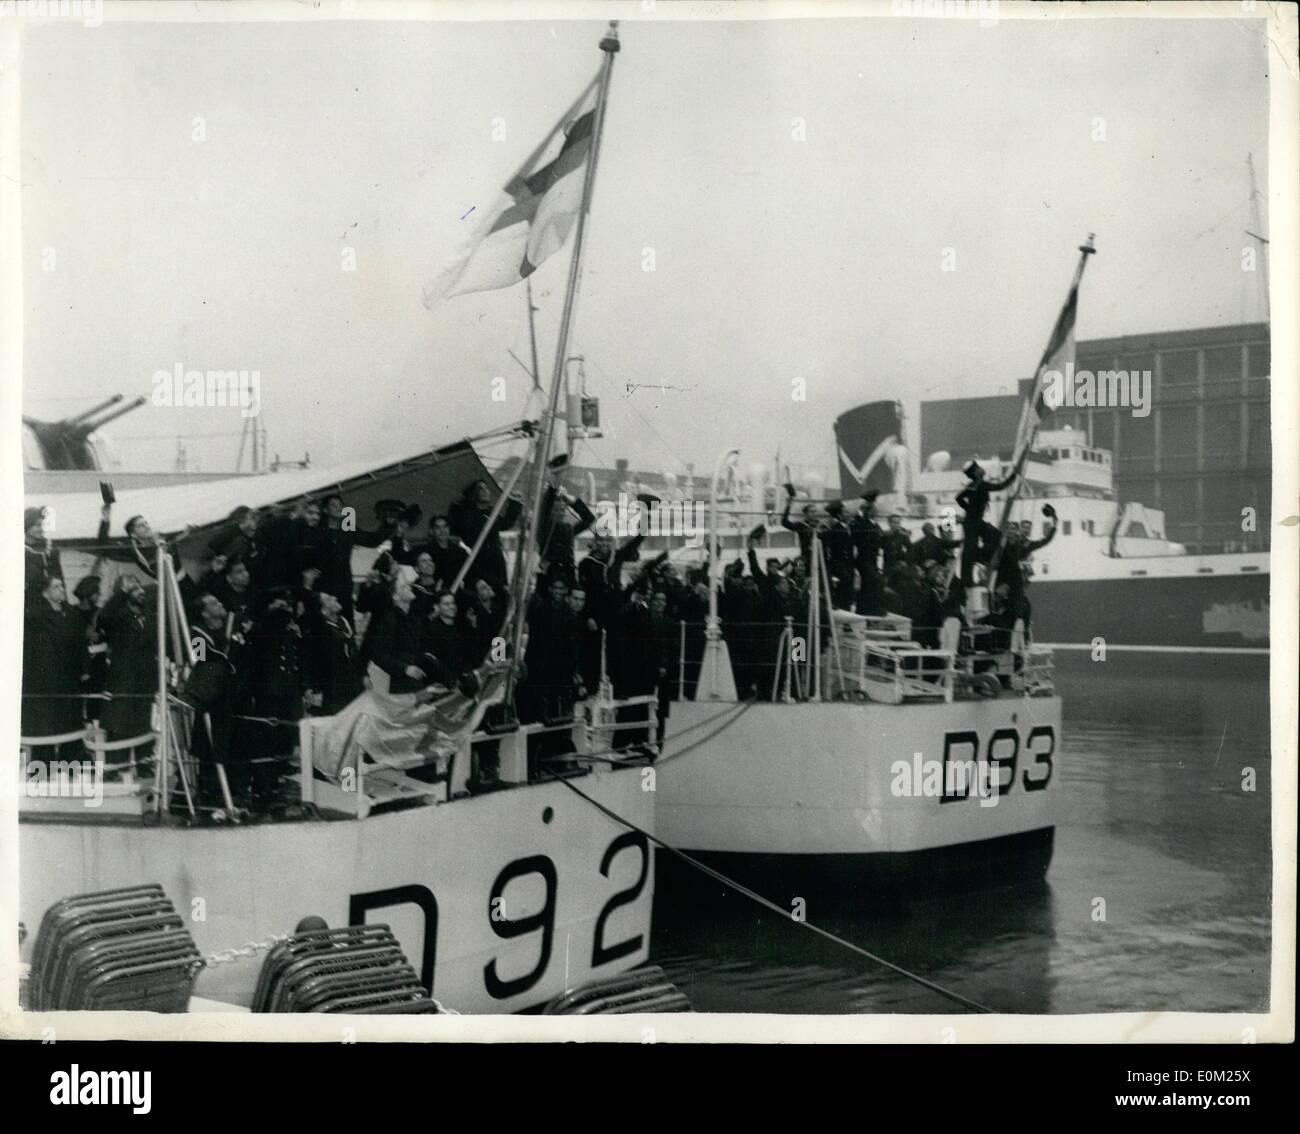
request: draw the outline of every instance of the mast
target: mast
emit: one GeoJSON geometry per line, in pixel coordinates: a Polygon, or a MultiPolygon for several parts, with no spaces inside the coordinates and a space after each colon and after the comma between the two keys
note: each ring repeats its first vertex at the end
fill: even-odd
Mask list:
{"type": "Polygon", "coordinates": [[[157,580],[157,599],[155,615],[157,703],[158,721],[157,725],[156,758],[158,794],[157,811],[160,816],[165,815],[169,807],[171,790],[170,780],[169,691],[167,660],[167,629],[165,561],[166,551],[162,538],[157,538],[155,550],[155,568],[157,580]]]}
{"type": "MultiPolygon", "coordinates": [[[[1024,468],[1038,429],[1039,415],[1036,406],[1044,372],[1056,344],[1050,341],[1035,372],[1033,388],[1023,407],[1017,434],[1017,451],[1015,458],[1016,481],[1008,490],[998,526],[998,543],[989,564],[988,589],[991,597],[996,586],[997,570],[1005,544],[1005,529],[1013,506],[1024,484],[1024,468]]],[[[1089,256],[1095,254],[1095,233],[1089,233],[1085,242],[1077,247],[1080,254],[1068,295],[1075,298],[1077,315],[1077,293],[1089,256]]]]}
{"type": "Polygon", "coordinates": [[[528,315],[528,322],[530,339],[532,370],[534,389],[540,390],[540,370],[534,316],[538,309],[534,304],[530,274],[526,279],[528,315]]]}
{"type": "Polygon", "coordinates": [[[715,466],[710,493],[710,534],[708,570],[709,606],[705,630],[705,647],[695,699],[735,701],[736,693],[727,644],[721,633],[717,594],[721,561],[718,528],[718,496],[723,474],[734,469],[740,455],[739,449],[731,449],[721,456],[715,466]]]}
{"type": "Polygon", "coordinates": [[[1259,263],[1256,270],[1260,273],[1262,297],[1266,322],[1271,323],[1267,252],[1269,241],[1263,234],[1262,218],[1259,205],[1260,197],[1257,187],[1255,171],[1253,163],[1253,154],[1248,153],[1247,160],[1250,184],[1250,200],[1251,224],[1253,231],[1247,229],[1246,234],[1255,240],[1259,247],[1259,263]]]}
{"type": "MultiPolygon", "coordinates": [[[[581,275],[585,233],[600,151],[606,106],[614,59],[620,48],[616,21],[612,21],[599,46],[605,54],[596,106],[591,155],[584,176],[582,203],[578,213],[574,246],[557,340],[548,409],[543,417],[540,436],[535,447],[531,488],[532,496],[520,536],[521,546],[517,557],[512,599],[514,607],[512,658],[516,663],[522,659],[527,609],[534,585],[533,575],[539,550],[534,546],[560,395],[563,384],[563,370],[581,275]]],[[[512,695],[516,669],[512,667],[507,681],[506,696],[512,695]]]]}

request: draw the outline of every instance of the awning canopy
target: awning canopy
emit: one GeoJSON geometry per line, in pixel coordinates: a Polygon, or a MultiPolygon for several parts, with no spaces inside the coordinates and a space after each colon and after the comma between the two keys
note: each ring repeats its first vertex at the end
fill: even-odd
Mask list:
{"type": "MultiPolygon", "coordinates": [[[[375,504],[385,498],[420,504],[426,520],[441,513],[475,481],[484,480],[495,495],[500,488],[467,440],[378,465],[373,458],[327,469],[290,470],[232,479],[123,491],[113,507],[111,536],[115,541],[124,538],[126,521],[137,514],[145,517],[156,532],[168,539],[188,531],[187,543],[224,523],[240,505],[256,509],[292,504],[308,496],[318,499],[336,491],[348,506],[355,508],[358,529],[376,526],[375,504]]],[[[88,546],[96,541],[102,506],[101,494],[80,492],[44,498],[26,497],[26,507],[45,506],[51,514],[49,536],[57,544],[88,546]]],[[[104,479],[111,482],[112,475],[106,471],[104,479]]]]}

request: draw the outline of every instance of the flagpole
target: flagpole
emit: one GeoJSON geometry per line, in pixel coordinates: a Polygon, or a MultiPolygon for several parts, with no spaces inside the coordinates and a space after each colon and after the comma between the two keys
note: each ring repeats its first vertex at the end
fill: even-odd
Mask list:
{"type": "MultiPolygon", "coordinates": [[[[584,175],[582,203],[578,214],[574,244],[558,335],[548,411],[544,416],[541,434],[536,445],[531,506],[526,514],[521,536],[523,550],[517,561],[517,576],[513,582],[514,614],[512,661],[521,661],[528,603],[533,589],[534,562],[539,550],[533,546],[544,489],[545,473],[552,442],[569,336],[581,273],[586,224],[599,156],[607,99],[614,59],[620,48],[616,21],[612,21],[599,46],[605,54],[595,112],[591,156],[584,175]]],[[[506,697],[512,695],[516,669],[512,666],[507,680],[506,697]]]]}
{"type": "MultiPolygon", "coordinates": [[[[1054,344],[1050,342],[1037,367],[1029,397],[1025,400],[1017,433],[1017,451],[1015,459],[1016,482],[1007,495],[998,526],[998,543],[989,564],[990,607],[993,591],[996,585],[997,569],[1005,544],[1005,529],[1012,508],[1023,486],[1023,469],[1037,431],[1036,415],[1033,408],[1038,396],[1044,368],[1050,360],[1054,344]]],[[[1076,294],[1089,257],[1097,252],[1094,245],[1095,233],[1089,233],[1086,241],[1078,247],[1080,255],[1067,296],[1076,294]]]]}
{"type": "Polygon", "coordinates": [[[530,275],[526,280],[528,312],[528,319],[530,338],[532,370],[534,389],[540,390],[540,368],[535,327],[534,315],[537,309],[534,305],[530,275]]]}

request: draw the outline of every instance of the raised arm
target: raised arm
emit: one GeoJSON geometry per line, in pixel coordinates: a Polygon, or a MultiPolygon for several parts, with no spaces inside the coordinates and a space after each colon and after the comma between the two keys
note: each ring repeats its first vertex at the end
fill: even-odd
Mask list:
{"type": "Polygon", "coordinates": [[[596,517],[585,502],[579,497],[571,497],[568,502],[571,508],[577,516],[579,521],[574,530],[575,535],[582,533],[591,527],[596,522],[596,517]]]}
{"type": "Polygon", "coordinates": [[[1047,546],[1052,540],[1056,533],[1056,515],[1054,507],[1047,503],[1043,507],[1043,513],[1049,521],[1043,539],[1028,542],[1024,553],[1028,554],[1047,546]]]}
{"type": "Polygon", "coordinates": [[[986,481],[986,485],[990,492],[1001,491],[1011,486],[1020,474],[1020,467],[1018,465],[1013,467],[1009,474],[1002,481],[986,481]]]}
{"type": "Polygon", "coordinates": [[[807,526],[799,521],[790,521],[789,516],[794,497],[791,495],[787,495],[781,518],[781,526],[787,530],[798,532],[803,531],[807,526]]]}

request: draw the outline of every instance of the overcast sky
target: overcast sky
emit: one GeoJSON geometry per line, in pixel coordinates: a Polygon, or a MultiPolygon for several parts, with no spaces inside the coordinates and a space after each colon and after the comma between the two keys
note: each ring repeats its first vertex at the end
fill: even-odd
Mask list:
{"type": "MultiPolygon", "coordinates": [[[[861,400],[993,394],[1031,373],[1063,298],[1083,236],[1098,233],[1079,308],[1080,339],[1262,319],[1259,282],[1240,268],[1250,220],[1246,154],[1267,186],[1267,62],[1262,22],[1229,20],[951,21],[912,18],[736,22],[675,21],[662,3],[651,18],[625,20],[612,85],[572,353],[585,353],[610,437],[579,452],[580,460],[679,471],[684,460],[708,468],[723,447],[833,469],[831,422],[861,400]],[[791,401],[794,378],[807,379],[807,401],[791,401]]],[[[521,417],[529,381],[506,352],[529,358],[523,286],[422,307],[421,292],[510,175],[597,70],[602,22],[533,21],[512,23],[54,24],[25,31],[22,114],[26,412],[53,418],[115,392],[149,394],[156,369],[258,369],[271,449],[320,464],[412,450],[521,417]],[[491,378],[508,378],[509,402],[491,401],[491,378]]],[[[237,410],[146,408],[111,427],[129,467],[171,467],[177,435],[188,435],[191,465],[232,469],[242,421],[237,410]]],[[[543,366],[549,372],[568,249],[536,273],[543,366]]]]}

